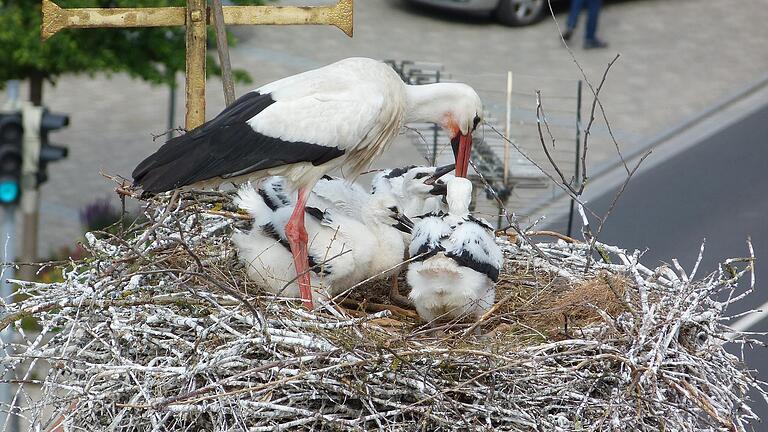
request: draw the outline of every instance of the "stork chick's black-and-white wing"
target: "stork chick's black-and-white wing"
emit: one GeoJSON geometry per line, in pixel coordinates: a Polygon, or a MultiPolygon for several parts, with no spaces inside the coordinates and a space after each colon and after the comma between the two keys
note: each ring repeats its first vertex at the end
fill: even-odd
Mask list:
{"type": "Polygon", "coordinates": [[[420,221],[415,224],[412,233],[412,239],[409,248],[409,255],[416,261],[423,261],[431,257],[440,252],[445,252],[445,248],[442,242],[449,238],[452,230],[450,224],[446,222],[444,213],[433,213],[422,216],[420,221]]]}
{"type": "Polygon", "coordinates": [[[460,266],[468,268],[485,275],[493,282],[497,282],[503,261],[503,254],[494,237],[492,226],[486,221],[469,216],[456,225],[448,240],[444,245],[446,256],[455,260],[460,266]]]}
{"type": "MultiPolygon", "coordinates": [[[[245,232],[236,232],[232,239],[251,279],[270,292],[286,297],[299,297],[300,291],[295,279],[296,273],[284,226],[292,211],[295,204],[276,206],[270,205],[270,195],[262,189],[255,189],[249,182],[239,189],[235,204],[249,213],[254,219],[252,230],[245,232]]],[[[361,257],[353,253],[349,253],[352,246],[351,239],[346,235],[348,231],[360,227],[354,227],[341,216],[335,217],[317,208],[307,207],[307,226],[310,237],[308,255],[309,274],[315,289],[327,290],[332,294],[349,283],[360,279],[362,265],[355,261],[361,257]],[[330,262],[324,262],[332,256],[337,256],[330,262]],[[345,230],[341,229],[340,223],[345,223],[345,230]]],[[[365,250],[372,249],[375,244],[369,236],[362,236],[361,242],[371,241],[371,245],[357,246],[365,250]]]]}
{"type": "MultiPolygon", "coordinates": [[[[296,200],[295,194],[286,183],[285,178],[280,176],[272,176],[265,179],[260,186],[255,192],[260,195],[266,205],[273,211],[278,210],[276,209],[294,204],[296,200]]],[[[246,186],[240,189],[246,189],[246,186]]]]}
{"type": "Polygon", "coordinates": [[[371,199],[371,194],[358,184],[337,177],[323,176],[317,183],[312,191],[312,195],[309,200],[311,205],[330,207],[337,209],[354,218],[361,219],[363,215],[362,211],[368,204],[371,199]]]}
{"type": "Polygon", "coordinates": [[[453,259],[459,266],[468,268],[487,277],[494,282],[498,281],[499,273],[503,264],[503,253],[495,241],[492,227],[486,221],[470,216],[463,218],[454,227],[446,220],[448,215],[440,212],[422,216],[421,221],[415,225],[412,233],[413,238],[409,248],[409,252],[415,261],[424,261],[439,253],[443,253],[447,257],[453,259]]]}
{"type": "Polygon", "coordinates": [[[147,192],[160,192],[182,187],[215,184],[230,179],[271,174],[287,176],[295,186],[309,185],[325,173],[343,163],[348,172],[358,172],[379,154],[397,132],[404,116],[404,92],[401,82],[393,81],[396,77],[387,66],[369,59],[348,59],[322,68],[285,78],[262,87],[241,97],[210,121],[186,134],[171,139],[156,152],[140,163],[133,172],[134,181],[147,192]]]}

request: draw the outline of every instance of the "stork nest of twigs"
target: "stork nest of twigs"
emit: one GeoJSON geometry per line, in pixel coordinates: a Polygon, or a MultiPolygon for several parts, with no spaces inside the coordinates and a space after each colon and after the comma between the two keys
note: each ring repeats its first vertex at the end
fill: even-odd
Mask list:
{"type": "Polygon", "coordinates": [[[569,243],[561,240],[531,246],[524,237],[498,237],[506,256],[494,307],[478,322],[423,326],[414,311],[388,305],[381,295],[387,289],[379,282],[356,288],[348,297],[326,302],[310,313],[297,302],[268,295],[248,280],[229,237],[234,229],[249,227],[248,217],[233,207],[230,192],[192,192],[170,205],[168,195],[146,202],[146,220],[128,227],[86,234],[87,259],[62,267],[64,282],[48,283],[19,282],[14,300],[5,304],[0,325],[14,335],[0,364],[15,374],[16,412],[32,430],[48,430],[58,423],[66,430],[171,431],[364,430],[530,430],[553,431],[612,430],[662,431],[744,430],[755,417],[748,394],[765,396],[765,388],[726,347],[757,342],[727,328],[727,307],[753,289],[752,256],[725,261],[715,273],[698,278],[675,264],[650,270],[639,262],[640,253],[600,244],[569,243]]]}

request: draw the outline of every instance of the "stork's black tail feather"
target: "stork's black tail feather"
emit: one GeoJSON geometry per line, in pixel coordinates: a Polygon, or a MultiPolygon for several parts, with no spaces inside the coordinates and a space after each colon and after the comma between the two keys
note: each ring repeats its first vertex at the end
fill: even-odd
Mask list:
{"type": "Polygon", "coordinates": [[[157,193],[188,185],[196,182],[226,175],[254,164],[253,156],[245,161],[241,154],[249,148],[248,142],[254,139],[249,135],[257,135],[246,122],[274,102],[270,94],[262,95],[256,92],[250,92],[241,97],[212,120],[183,135],[170,139],[154,153],[137,165],[132,174],[135,186],[141,186],[145,191],[157,193]]]}

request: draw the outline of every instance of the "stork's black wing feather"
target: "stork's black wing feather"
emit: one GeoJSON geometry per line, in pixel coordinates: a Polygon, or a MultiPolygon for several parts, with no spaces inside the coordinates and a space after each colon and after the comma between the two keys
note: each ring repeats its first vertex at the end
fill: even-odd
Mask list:
{"type": "Polygon", "coordinates": [[[500,269],[491,263],[479,259],[466,249],[455,252],[446,252],[446,256],[456,261],[460,266],[467,267],[477,272],[484,274],[494,282],[497,282],[499,277],[500,269]]]}
{"type": "Polygon", "coordinates": [[[446,256],[453,259],[460,265],[485,275],[494,282],[498,282],[501,262],[501,253],[493,235],[493,229],[487,222],[469,215],[455,226],[451,238],[451,249],[446,251],[446,256]]]}
{"type": "Polygon", "coordinates": [[[291,142],[257,133],[246,123],[276,101],[270,95],[251,92],[241,97],[212,120],[181,136],[170,139],[156,152],[141,162],[133,171],[134,182],[148,192],[156,193],[170,190],[205,180],[217,178],[226,178],[293,163],[304,162],[320,165],[344,154],[339,148],[304,142],[291,142]]]}

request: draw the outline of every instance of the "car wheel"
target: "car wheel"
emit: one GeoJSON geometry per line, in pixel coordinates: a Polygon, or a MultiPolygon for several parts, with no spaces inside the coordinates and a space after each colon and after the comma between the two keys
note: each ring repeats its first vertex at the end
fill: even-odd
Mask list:
{"type": "Polygon", "coordinates": [[[545,16],[546,0],[501,0],[496,11],[496,17],[502,24],[510,26],[522,26],[531,24],[539,21],[545,16]]]}

